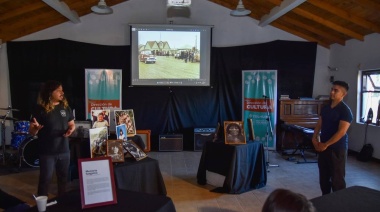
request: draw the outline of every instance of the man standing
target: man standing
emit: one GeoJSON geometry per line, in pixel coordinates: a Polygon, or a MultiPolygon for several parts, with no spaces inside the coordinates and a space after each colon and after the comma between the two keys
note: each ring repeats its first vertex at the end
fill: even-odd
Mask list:
{"type": "Polygon", "coordinates": [[[320,187],[323,195],[340,190],[346,188],[345,177],[345,165],[347,157],[348,139],[347,131],[353,119],[353,116],[351,110],[343,101],[343,99],[346,95],[349,89],[349,85],[345,82],[341,81],[334,81],[330,93],[330,103],[322,108],[321,113],[316,128],[314,129],[314,133],[312,141],[315,148],[319,153],[318,163],[320,187]]]}
{"type": "Polygon", "coordinates": [[[38,98],[36,110],[33,115],[29,129],[30,134],[34,136],[38,134],[39,144],[39,158],[40,172],[38,190],[38,195],[48,196],[49,185],[54,172],[56,172],[58,188],[58,197],[64,194],[66,190],[70,160],[69,140],[68,137],[74,132],[75,128],[74,117],[71,109],[64,95],[62,84],[59,82],[49,80],[41,88],[38,98]]]}

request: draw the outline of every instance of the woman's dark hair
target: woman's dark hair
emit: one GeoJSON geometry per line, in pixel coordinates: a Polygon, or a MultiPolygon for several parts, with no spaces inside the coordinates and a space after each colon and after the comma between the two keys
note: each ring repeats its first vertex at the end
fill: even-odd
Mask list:
{"type": "Polygon", "coordinates": [[[238,124],[234,123],[230,123],[227,127],[226,130],[227,134],[229,132],[231,127],[234,126],[239,129],[239,134],[241,134],[241,128],[238,124]]]}
{"type": "Polygon", "coordinates": [[[276,189],[269,195],[264,204],[262,210],[262,212],[315,212],[316,210],[312,203],[303,195],[298,193],[296,193],[286,189],[276,189]]]}
{"type": "MultiPolygon", "coordinates": [[[[50,100],[51,100],[51,96],[54,91],[62,85],[60,82],[52,80],[49,80],[42,85],[39,93],[37,103],[40,105],[44,108],[45,108],[45,111],[48,112],[52,111],[54,109],[54,105],[53,104],[50,100]]],[[[65,97],[64,97],[62,101],[61,101],[66,109],[67,106],[68,108],[68,103],[65,97]]]]}

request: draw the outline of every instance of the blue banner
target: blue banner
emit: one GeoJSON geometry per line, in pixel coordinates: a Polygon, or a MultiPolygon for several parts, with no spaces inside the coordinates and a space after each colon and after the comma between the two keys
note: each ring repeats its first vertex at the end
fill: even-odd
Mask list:
{"type": "Polygon", "coordinates": [[[264,146],[274,150],[276,146],[276,126],[277,122],[276,118],[277,110],[277,70],[253,70],[249,71],[247,70],[242,72],[243,100],[242,104],[243,108],[243,118],[245,131],[247,136],[249,135],[248,119],[252,119],[254,134],[254,140],[262,142],[264,146]],[[268,145],[266,142],[268,138],[268,145]]]}

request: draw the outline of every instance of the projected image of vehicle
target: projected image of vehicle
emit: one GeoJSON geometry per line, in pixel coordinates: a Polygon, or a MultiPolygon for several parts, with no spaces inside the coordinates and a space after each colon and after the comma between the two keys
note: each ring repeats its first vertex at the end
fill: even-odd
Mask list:
{"type": "Polygon", "coordinates": [[[140,62],[143,62],[147,64],[150,63],[156,63],[156,57],[150,52],[152,51],[141,51],[140,54],[139,58],[140,62]]]}

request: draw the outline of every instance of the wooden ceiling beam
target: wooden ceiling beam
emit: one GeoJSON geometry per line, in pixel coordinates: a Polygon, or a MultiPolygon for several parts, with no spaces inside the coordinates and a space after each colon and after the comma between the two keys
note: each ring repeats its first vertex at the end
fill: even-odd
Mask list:
{"type": "Polygon", "coordinates": [[[357,4],[363,5],[367,8],[370,8],[376,11],[380,11],[380,4],[378,3],[375,2],[377,1],[369,0],[355,0],[357,4]]]}
{"type": "Polygon", "coordinates": [[[312,13],[300,8],[295,8],[293,11],[294,13],[299,15],[316,22],[343,34],[361,41],[364,41],[364,36],[360,34],[349,29],[339,25],[333,22],[320,17],[312,13]]]}
{"type": "Polygon", "coordinates": [[[307,0],[285,0],[280,4],[282,5],[273,7],[269,14],[264,15],[261,19],[259,23],[259,26],[264,27],[266,26],[277,19],[281,17],[287,13],[300,5],[306,1],[307,0]]]}
{"type": "Polygon", "coordinates": [[[319,0],[308,0],[307,2],[321,9],[338,16],[348,21],[367,29],[375,32],[380,33],[380,27],[379,25],[366,20],[344,10],[327,3],[319,0]]]}
{"type": "Polygon", "coordinates": [[[21,7],[16,10],[11,11],[4,13],[0,16],[0,21],[5,21],[3,20],[11,19],[15,17],[23,15],[27,13],[32,12],[36,10],[38,10],[44,7],[47,7],[46,4],[45,5],[42,1],[37,3],[31,4],[29,4],[21,7]]]}
{"type": "Polygon", "coordinates": [[[281,29],[289,33],[291,33],[304,39],[311,42],[316,42],[320,45],[326,48],[330,48],[330,44],[327,43],[323,41],[319,40],[318,40],[314,37],[308,35],[300,32],[300,31],[295,30],[285,26],[285,25],[280,24],[276,22],[273,22],[271,25],[276,27],[277,28],[281,29]]]}
{"type": "Polygon", "coordinates": [[[294,18],[287,16],[285,16],[280,19],[291,24],[296,25],[294,26],[301,28],[299,29],[304,29],[310,32],[318,35],[325,38],[326,39],[331,41],[331,43],[337,43],[344,46],[345,44],[345,40],[336,36],[332,35],[332,34],[325,31],[319,29],[308,24],[306,24],[294,18]]]}

